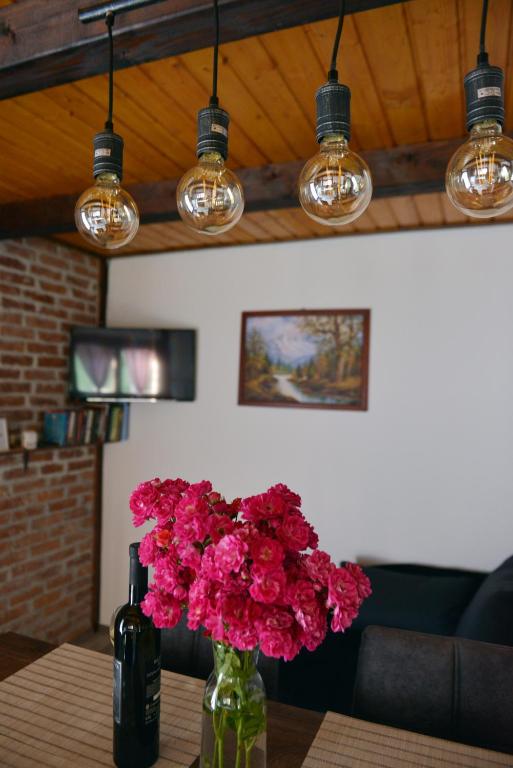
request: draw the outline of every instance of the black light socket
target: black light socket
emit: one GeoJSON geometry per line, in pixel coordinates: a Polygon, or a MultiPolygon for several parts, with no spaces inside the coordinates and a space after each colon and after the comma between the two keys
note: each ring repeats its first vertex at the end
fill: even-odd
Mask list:
{"type": "Polygon", "coordinates": [[[197,156],[200,157],[203,153],[214,152],[219,152],[225,161],[228,156],[228,138],[229,114],[224,110],[215,106],[211,106],[201,109],[198,113],[198,123],[197,156]]]}
{"type": "Polygon", "coordinates": [[[124,142],[122,137],[112,131],[104,130],[95,135],[93,143],[94,149],[93,174],[95,178],[102,173],[115,173],[121,182],[123,171],[123,152],[124,142]]]}
{"type": "Polygon", "coordinates": [[[483,62],[465,76],[464,81],[466,104],[466,118],[467,130],[471,129],[475,124],[488,120],[494,120],[503,125],[505,117],[504,106],[504,75],[501,68],[483,62]]]}
{"type": "Polygon", "coordinates": [[[316,94],[316,108],[317,114],[316,129],[317,141],[320,143],[323,138],[331,134],[342,134],[349,141],[351,132],[350,121],[350,105],[351,93],[349,88],[335,80],[331,80],[319,88],[316,94]]]}

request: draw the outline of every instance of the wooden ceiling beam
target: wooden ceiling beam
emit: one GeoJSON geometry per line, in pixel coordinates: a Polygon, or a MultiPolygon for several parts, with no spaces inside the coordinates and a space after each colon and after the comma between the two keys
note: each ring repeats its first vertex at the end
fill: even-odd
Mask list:
{"type": "MultiPolygon", "coordinates": [[[[101,74],[107,71],[108,60],[105,27],[103,22],[84,24],[78,20],[78,9],[96,4],[91,0],[25,0],[0,9],[0,100],[101,74]]],[[[163,0],[163,2],[128,13],[120,13],[115,28],[115,68],[119,69],[208,47],[213,44],[213,26],[211,2],[207,0],[163,0]]],[[[221,24],[221,42],[227,42],[334,17],[338,14],[338,0],[220,0],[221,24]]],[[[397,3],[402,0],[347,0],[347,13],[365,11],[397,3]]]]}
{"type": "MultiPolygon", "coordinates": [[[[384,198],[440,191],[444,189],[445,170],[448,161],[455,150],[465,140],[455,139],[362,152],[371,170],[374,188],[373,198],[384,198]]],[[[36,236],[46,236],[74,231],[74,206],[78,195],[65,196],[11,203],[0,206],[0,239],[36,236]]],[[[303,160],[286,163],[239,169],[237,173],[244,187],[247,212],[274,210],[298,206],[297,183],[303,160]]],[[[142,224],[171,221],[179,219],[176,204],[177,179],[133,185],[127,188],[137,201],[142,224]]]]}

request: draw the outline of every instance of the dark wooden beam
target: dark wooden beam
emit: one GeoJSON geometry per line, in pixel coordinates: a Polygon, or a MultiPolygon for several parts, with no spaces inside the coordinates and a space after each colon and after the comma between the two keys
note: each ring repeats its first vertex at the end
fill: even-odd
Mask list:
{"type": "MultiPolygon", "coordinates": [[[[374,188],[373,198],[384,198],[439,191],[444,189],[445,169],[452,154],[465,139],[457,139],[362,152],[371,170],[374,188]]],[[[66,196],[6,204],[0,207],[0,239],[28,236],[45,236],[75,231],[73,213],[77,195],[66,196]]],[[[240,169],[236,171],[244,187],[247,212],[273,210],[298,206],[297,183],[303,160],[287,163],[240,169]]],[[[174,179],[134,185],[128,188],[138,203],[142,224],[179,220],[176,205],[176,188],[178,180],[174,179]]]]}
{"type": "MultiPolygon", "coordinates": [[[[104,22],[82,24],[78,18],[78,10],[96,3],[85,0],[25,0],[0,9],[0,100],[93,76],[106,72],[108,61],[104,22]]],[[[119,69],[211,46],[213,42],[212,3],[208,0],[163,0],[163,2],[128,13],[120,14],[115,27],[115,67],[119,69]]],[[[339,0],[220,0],[221,26],[221,42],[227,42],[337,16],[339,0]]],[[[347,13],[354,13],[397,3],[402,0],[347,0],[347,13]]]]}

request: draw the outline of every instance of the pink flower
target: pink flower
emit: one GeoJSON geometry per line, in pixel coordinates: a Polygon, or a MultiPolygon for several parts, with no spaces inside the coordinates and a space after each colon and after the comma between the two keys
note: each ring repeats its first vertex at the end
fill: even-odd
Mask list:
{"type": "Polygon", "coordinates": [[[234,523],[231,517],[226,514],[220,514],[216,512],[210,515],[208,525],[208,532],[213,543],[216,544],[220,541],[223,536],[230,533],[234,530],[234,523]]]}
{"type": "Polygon", "coordinates": [[[349,571],[345,567],[332,569],[328,579],[328,599],[327,604],[331,607],[348,609],[359,604],[359,598],[357,588],[357,583],[349,571]]]}
{"type": "Polygon", "coordinates": [[[251,556],[255,565],[264,570],[274,570],[280,566],[284,558],[284,550],[280,543],[275,539],[265,536],[258,536],[251,542],[251,556]]]}
{"type": "Polygon", "coordinates": [[[140,605],[144,614],[151,617],[154,625],[158,628],[173,628],[179,622],[182,613],[180,603],[172,596],[159,592],[153,592],[149,591],[140,605]]]}
{"type": "Polygon", "coordinates": [[[133,523],[135,527],[139,527],[149,519],[156,516],[156,508],[160,495],[160,478],[155,478],[154,480],[141,483],[136,488],[131,494],[129,505],[133,515],[133,523]]]}
{"type": "Polygon", "coordinates": [[[285,484],[280,483],[275,485],[268,489],[268,492],[278,494],[289,507],[294,507],[299,509],[301,505],[301,497],[297,494],[290,490],[285,484]]]}
{"type": "Polygon", "coordinates": [[[182,565],[192,569],[194,571],[199,571],[201,566],[201,555],[199,549],[193,544],[187,542],[187,543],[177,545],[177,552],[182,565]]]}
{"type": "Polygon", "coordinates": [[[270,522],[274,519],[281,519],[287,510],[288,505],[280,493],[270,489],[267,493],[243,499],[241,506],[243,519],[257,523],[264,521],[270,522]]]}
{"type": "Polygon", "coordinates": [[[352,623],[358,614],[358,609],[353,605],[349,605],[346,607],[336,607],[333,612],[331,623],[331,627],[334,632],[344,632],[352,623]]]}
{"type": "Polygon", "coordinates": [[[297,654],[301,647],[301,642],[298,635],[291,630],[265,630],[259,633],[258,639],[262,651],[267,657],[278,658],[282,657],[287,661],[292,660],[297,654]]]}
{"type": "Polygon", "coordinates": [[[286,576],[282,567],[273,571],[263,570],[252,566],[251,573],[253,581],[249,589],[250,594],[254,600],[263,603],[276,603],[282,598],[286,583],[286,576]]]}
{"type": "Polygon", "coordinates": [[[301,513],[288,513],[283,519],[277,528],[276,534],[285,548],[297,552],[301,551],[307,548],[310,540],[311,528],[301,513]]]}
{"type": "Polygon", "coordinates": [[[312,580],[323,586],[328,586],[328,579],[335,566],[330,557],[327,553],[321,550],[316,550],[311,554],[306,556],[304,563],[307,573],[312,580]]]}
{"type": "Polygon", "coordinates": [[[248,544],[235,534],[228,534],[222,538],[215,547],[215,552],[214,559],[216,567],[224,574],[229,574],[231,571],[237,573],[241,568],[244,562],[248,548],[248,544]]]}
{"type": "Polygon", "coordinates": [[[345,567],[355,581],[358,594],[359,597],[362,601],[372,594],[371,583],[369,579],[360,566],[353,563],[346,563],[345,567]]]}
{"type": "Polygon", "coordinates": [[[155,562],[159,553],[159,549],[154,537],[153,531],[144,536],[140,543],[139,550],[139,560],[143,566],[147,566],[154,565],[155,562]]]}
{"type": "Polygon", "coordinates": [[[208,525],[209,507],[204,497],[195,495],[192,485],[176,507],[175,511],[176,519],[174,526],[174,535],[179,541],[188,543],[203,542],[208,533],[208,525]]]}

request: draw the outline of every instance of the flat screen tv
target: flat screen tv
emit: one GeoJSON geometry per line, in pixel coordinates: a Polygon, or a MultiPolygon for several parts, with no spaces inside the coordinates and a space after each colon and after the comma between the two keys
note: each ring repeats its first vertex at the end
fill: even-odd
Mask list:
{"type": "Polygon", "coordinates": [[[96,401],[153,401],[163,399],[190,401],[195,399],[195,358],[196,334],[195,330],[102,328],[94,327],[72,327],[71,332],[69,393],[73,399],[96,401]]]}

